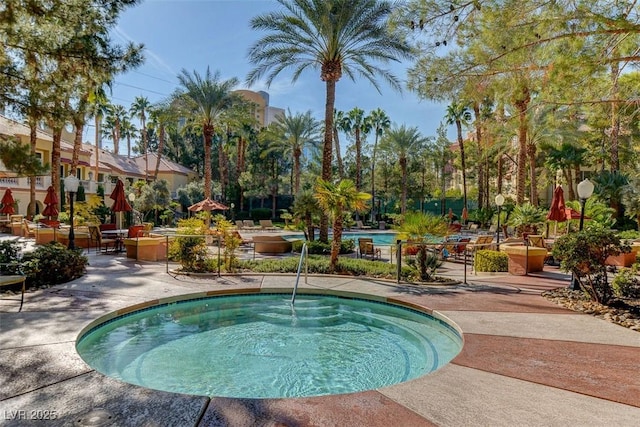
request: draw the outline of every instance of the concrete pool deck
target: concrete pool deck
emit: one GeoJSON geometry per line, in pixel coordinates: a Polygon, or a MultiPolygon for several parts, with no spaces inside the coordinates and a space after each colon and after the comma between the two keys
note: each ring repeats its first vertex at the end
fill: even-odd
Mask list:
{"type": "MultiPolygon", "coordinates": [[[[636,426],[640,417],[640,333],[591,316],[563,309],[540,296],[541,291],[569,285],[569,277],[546,265],[543,273],[527,276],[497,275],[468,277],[468,285],[442,287],[409,285],[344,277],[309,277],[309,283],[301,286],[371,294],[394,298],[432,308],[456,322],[464,332],[465,347],[449,365],[429,375],[405,383],[368,392],[311,398],[255,400],[201,397],[154,391],[107,378],[88,367],[75,352],[75,339],[89,322],[106,313],[154,299],[190,293],[218,290],[292,288],[295,278],[291,276],[250,275],[215,278],[174,277],[165,272],[165,264],[140,262],[113,255],[91,255],[87,275],[73,282],[26,294],[23,311],[18,314],[16,301],[0,301],[0,425],[15,426],[33,425],[194,426],[513,426],[636,426]]],[[[460,278],[462,266],[447,262],[442,275],[460,278]]]]}

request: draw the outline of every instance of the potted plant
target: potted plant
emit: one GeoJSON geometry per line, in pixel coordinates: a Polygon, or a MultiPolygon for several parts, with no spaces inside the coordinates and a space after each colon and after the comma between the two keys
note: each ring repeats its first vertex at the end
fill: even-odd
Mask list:
{"type": "Polygon", "coordinates": [[[546,211],[535,206],[529,203],[524,203],[524,204],[515,206],[515,207],[511,213],[508,223],[515,228],[518,235],[526,237],[529,234],[538,234],[538,227],[540,227],[544,224],[546,217],[546,211]]]}

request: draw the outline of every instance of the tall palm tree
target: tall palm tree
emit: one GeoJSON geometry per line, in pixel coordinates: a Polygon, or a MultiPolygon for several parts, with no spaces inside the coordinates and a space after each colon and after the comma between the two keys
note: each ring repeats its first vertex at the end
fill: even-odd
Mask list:
{"type": "Polygon", "coordinates": [[[371,130],[371,125],[363,109],[356,107],[347,113],[344,119],[342,127],[345,132],[352,135],[354,140],[355,152],[355,163],[356,173],[355,184],[358,191],[361,189],[362,174],[361,170],[362,140],[371,130]]]}
{"type": "Polygon", "coordinates": [[[106,116],[105,123],[106,124],[111,136],[113,144],[113,151],[116,155],[119,154],[119,143],[121,136],[121,123],[127,116],[127,112],[125,108],[121,105],[117,104],[113,104],[108,107],[108,111],[106,116]]]}
{"type": "Polygon", "coordinates": [[[130,158],[131,156],[131,139],[137,135],[137,129],[131,121],[129,117],[125,117],[121,120],[120,129],[121,136],[125,138],[127,142],[127,157],[130,158]]]}
{"type": "Polygon", "coordinates": [[[406,209],[408,183],[408,168],[407,168],[409,156],[413,153],[419,151],[428,139],[422,136],[416,127],[407,127],[404,124],[398,127],[397,125],[388,130],[381,141],[382,149],[388,153],[395,156],[401,169],[401,214],[405,214],[406,209]]]}
{"type": "Polygon", "coordinates": [[[139,118],[140,122],[140,129],[142,141],[142,148],[145,160],[145,180],[148,181],[148,145],[146,123],[147,114],[151,105],[147,97],[139,96],[134,99],[129,111],[131,115],[139,118]]]}
{"type": "Polygon", "coordinates": [[[336,161],[338,170],[338,174],[340,179],[344,179],[344,167],[343,163],[339,138],[339,132],[341,129],[341,124],[344,119],[344,112],[336,109],[334,109],[333,124],[332,129],[334,144],[336,155],[336,161]]]}
{"type": "Polygon", "coordinates": [[[345,213],[364,210],[370,197],[368,193],[358,192],[353,181],[349,180],[341,180],[337,185],[319,178],[315,188],[315,196],[321,208],[330,214],[333,219],[333,236],[331,248],[330,272],[335,271],[341,244],[343,225],[343,221],[345,213]]]}
{"type": "Polygon", "coordinates": [[[376,152],[379,139],[384,133],[387,130],[391,127],[391,123],[390,119],[382,109],[378,108],[370,113],[369,118],[370,123],[374,132],[374,143],[371,162],[371,194],[372,198],[371,221],[372,223],[374,221],[375,209],[375,172],[376,152]]]}
{"type": "Polygon", "coordinates": [[[89,100],[90,105],[89,108],[89,114],[94,118],[95,132],[95,180],[98,181],[99,167],[99,152],[102,147],[102,122],[108,111],[108,107],[109,103],[103,87],[99,87],[90,95],[89,100]]]}
{"type": "MultiPolygon", "coordinates": [[[[339,0],[331,1],[291,0],[277,0],[284,9],[255,17],[251,21],[251,28],[267,33],[252,45],[249,51],[249,59],[256,66],[247,77],[247,83],[253,84],[266,74],[266,82],[269,86],[276,76],[286,69],[293,69],[292,79],[294,83],[305,69],[320,69],[320,79],[326,83],[325,126],[322,160],[322,179],[329,181],[332,175],[333,119],[335,104],[336,84],[344,74],[355,81],[356,75],[367,79],[379,90],[376,77],[380,76],[394,88],[400,91],[401,85],[397,78],[387,69],[377,66],[373,62],[387,63],[410,57],[411,48],[400,34],[390,32],[386,24],[392,10],[392,3],[384,0],[339,0]]],[[[320,241],[328,242],[328,219],[323,214],[320,225],[320,241]]]]}
{"type": "Polygon", "coordinates": [[[445,119],[448,125],[455,124],[457,132],[457,139],[459,147],[461,160],[461,169],[463,185],[463,208],[468,210],[467,201],[466,170],[466,161],[462,131],[462,124],[468,124],[471,120],[471,114],[467,105],[459,102],[453,102],[447,107],[445,119]]]}
{"type": "Polygon", "coordinates": [[[156,163],[154,171],[153,180],[157,182],[160,164],[166,142],[167,128],[173,120],[175,115],[175,110],[165,103],[160,103],[152,106],[149,111],[149,115],[150,121],[149,126],[156,131],[158,138],[158,145],[156,163]]]}
{"type": "Polygon", "coordinates": [[[233,98],[231,94],[232,89],[239,83],[236,78],[220,81],[220,72],[211,73],[208,66],[205,74],[201,75],[196,71],[190,73],[184,68],[178,76],[181,86],[175,98],[181,106],[191,117],[195,121],[201,124],[204,138],[204,158],[205,198],[211,198],[211,153],[213,136],[216,131],[217,122],[222,114],[231,107],[233,98]]]}
{"type": "Polygon", "coordinates": [[[266,152],[276,151],[281,152],[293,159],[293,194],[297,195],[300,190],[301,160],[304,149],[308,146],[314,146],[318,144],[321,124],[313,118],[311,111],[293,114],[288,109],[286,114],[278,116],[278,120],[269,126],[268,132],[272,134],[271,143],[266,152]]]}

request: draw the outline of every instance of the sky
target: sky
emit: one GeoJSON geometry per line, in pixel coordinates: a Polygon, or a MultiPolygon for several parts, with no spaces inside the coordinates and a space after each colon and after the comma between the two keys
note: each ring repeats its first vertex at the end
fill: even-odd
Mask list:
{"type": "MultiPolygon", "coordinates": [[[[310,111],[318,121],[324,118],[325,84],[320,79],[318,69],[310,69],[304,72],[295,83],[291,83],[291,74],[285,69],[268,88],[264,82],[259,82],[250,87],[244,82],[253,65],[247,59],[248,48],[263,34],[250,28],[250,20],[255,16],[276,10],[280,6],[272,0],[145,0],[140,4],[124,12],[112,34],[113,43],[124,44],[130,41],[145,44],[145,63],[135,70],[116,76],[111,93],[111,101],[129,108],[135,97],[144,95],[153,103],[165,99],[179,86],[176,76],[184,69],[204,74],[208,66],[214,71],[219,70],[222,79],[237,78],[241,82],[237,89],[263,90],[270,94],[270,106],[291,110],[292,114],[310,111]]],[[[399,93],[380,80],[381,94],[365,78],[354,82],[344,75],[336,86],[336,109],[346,111],[358,106],[367,113],[377,108],[383,109],[394,124],[414,126],[425,136],[435,136],[437,128],[445,115],[445,105],[421,100],[406,89],[399,93]]],[[[396,63],[383,66],[390,69],[406,86],[406,71],[411,63],[396,63]]],[[[93,141],[93,127],[85,130],[85,140],[93,141]]]]}

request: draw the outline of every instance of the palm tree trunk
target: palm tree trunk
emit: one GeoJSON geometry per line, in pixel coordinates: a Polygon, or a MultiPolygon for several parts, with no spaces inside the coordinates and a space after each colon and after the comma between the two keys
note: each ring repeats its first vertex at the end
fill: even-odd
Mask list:
{"type": "Polygon", "coordinates": [[[619,63],[614,62],[611,69],[612,89],[611,97],[615,100],[611,104],[611,126],[610,163],[611,171],[616,171],[620,170],[619,151],[619,143],[620,121],[618,111],[618,105],[616,101],[619,90],[618,78],[619,76],[619,63]]]}
{"type": "MultiPolygon", "coordinates": [[[[95,175],[95,181],[98,182],[99,168],[99,152],[102,147],[101,144],[101,116],[98,114],[96,114],[95,119],[95,167],[94,171],[95,175]]],[[[148,164],[146,168],[148,171],[148,164]]]]}
{"type": "Polygon", "coordinates": [[[463,182],[463,206],[466,210],[467,206],[467,197],[466,174],[466,161],[464,147],[464,143],[462,133],[462,128],[460,119],[455,121],[457,131],[459,148],[460,148],[462,180],[463,182]]]}
{"type": "MultiPolygon", "coordinates": [[[[331,182],[332,172],[332,153],[333,143],[332,139],[333,119],[333,114],[335,103],[335,88],[336,82],[330,78],[326,83],[325,125],[322,162],[322,171],[321,178],[327,182],[331,182]]],[[[328,216],[324,211],[321,215],[320,221],[319,240],[325,243],[328,243],[328,216]]]]}
{"type": "Polygon", "coordinates": [[[82,120],[74,119],[75,133],[74,138],[74,142],[72,156],[70,167],[70,173],[76,176],[76,172],[79,161],[79,152],[81,148],[82,144],[82,137],[84,125],[84,121],[82,120]]]}
{"type": "Polygon", "coordinates": [[[165,130],[164,125],[160,125],[159,131],[159,135],[158,150],[156,164],[154,174],[154,180],[157,181],[162,153],[164,149],[165,141],[165,130]]]}
{"type": "Polygon", "coordinates": [[[484,171],[483,152],[482,127],[480,113],[480,107],[477,101],[473,103],[473,108],[475,120],[476,141],[477,153],[477,171],[478,193],[478,207],[481,208],[484,206],[485,197],[484,186],[484,171]]]}
{"type": "Polygon", "coordinates": [[[203,125],[204,145],[204,198],[211,198],[211,162],[212,140],[213,135],[214,131],[214,127],[209,124],[203,125]]]}
{"type": "Polygon", "coordinates": [[[373,149],[372,153],[371,168],[371,197],[372,195],[371,204],[371,222],[373,223],[375,219],[374,214],[375,216],[375,168],[376,154],[378,139],[378,131],[376,128],[375,132],[376,132],[375,136],[373,149]]]}
{"type": "Polygon", "coordinates": [[[400,157],[399,161],[401,169],[401,185],[402,189],[401,202],[401,214],[404,214],[406,210],[407,190],[407,161],[406,157],[400,157]]]}
{"type": "Polygon", "coordinates": [[[338,170],[338,174],[340,179],[344,179],[344,168],[341,153],[339,138],[339,133],[337,127],[333,126],[333,136],[336,154],[336,158],[338,170]]]}
{"type": "Polygon", "coordinates": [[[528,153],[530,176],[530,201],[532,205],[537,206],[539,205],[537,190],[536,160],[536,144],[528,144],[528,153]]]}
{"type": "MultiPolygon", "coordinates": [[[[29,181],[30,187],[30,202],[28,208],[27,214],[32,217],[35,215],[36,197],[36,176],[31,176],[29,181]]],[[[30,135],[30,151],[32,155],[36,155],[37,133],[37,125],[34,119],[29,119],[30,135]]]]}
{"type": "Polygon", "coordinates": [[[61,194],[59,211],[60,210],[65,201],[64,194],[61,193],[60,183],[60,167],[61,145],[61,138],[62,128],[58,129],[53,128],[53,133],[52,156],[51,174],[52,184],[54,188],[55,194],[61,194]]]}
{"type": "Polygon", "coordinates": [[[516,194],[516,201],[518,205],[523,204],[525,199],[526,172],[527,150],[527,109],[530,98],[530,94],[528,88],[524,86],[521,93],[522,97],[514,102],[518,113],[519,126],[518,131],[518,142],[517,171],[516,194]]]}
{"type": "Polygon", "coordinates": [[[294,192],[293,190],[294,196],[298,194],[300,190],[300,178],[301,174],[300,165],[300,158],[302,154],[301,150],[298,148],[296,148],[293,153],[294,163],[293,167],[294,179],[294,192]]]}
{"type": "Polygon", "coordinates": [[[331,254],[329,271],[332,273],[336,270],[341,243],[343,226],[342,215],[336,215],[334,219],[333,226],[333,236],[331,250],[331,254]]]}

